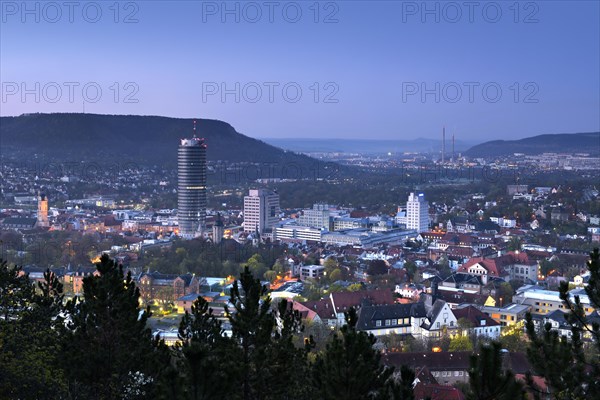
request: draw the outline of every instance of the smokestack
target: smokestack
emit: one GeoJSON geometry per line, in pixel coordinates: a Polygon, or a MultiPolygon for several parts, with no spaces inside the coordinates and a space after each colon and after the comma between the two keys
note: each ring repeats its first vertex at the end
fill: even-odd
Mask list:
{"type": "Polygon", "coordinates": [[[453,132],[452,139],[452,161],[454,164],[455,158],[455,137],[453,132]]]}
{"type": "Polygon", "coordinates": [[[442,165],[445,161],[445,126],[443,127],[442,140],[442,165]]]}

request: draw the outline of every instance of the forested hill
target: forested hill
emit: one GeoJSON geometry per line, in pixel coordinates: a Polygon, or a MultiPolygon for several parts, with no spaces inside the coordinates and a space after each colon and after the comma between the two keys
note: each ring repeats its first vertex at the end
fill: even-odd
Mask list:
{"type": "Polygon", "coordinates": [[[546,152],[563,153],[588,153],[596,156],[600,155],[600,132],[594,132],[590,133],[556,134],[547,134],[530,137],[518,140],[497,140],[485,142],[472,147],[465,154],[470,157],[489,157],[511,155],[514,153],[522,153],[530,155],[541,154],[546,152]]]}
{"type": "MultiPolygon", "coordinates": [[[[175,165],[179,139],[193,136],[193,118],[184,119],[155,116],[79,114],[75,113],[56,113],[52,114],[28,114],[15,117],[0,117],[0,143],[4,157],[9,152],[25,152],[46,158],[57,159],[76,156],[83,158],[122,157],[138,161],[147,161],[159,164],[175,165]]],[[[197,136],[205,138],[208,147],[207,158],[213,161],[220,160],[233,163],[238,162],[258,162],[282,164],[295,163],[301,165],[315,163],[313,158],[283,150],[239,133],[230,125],[223,121],[204,119],[197,119],[197,136]]]]}

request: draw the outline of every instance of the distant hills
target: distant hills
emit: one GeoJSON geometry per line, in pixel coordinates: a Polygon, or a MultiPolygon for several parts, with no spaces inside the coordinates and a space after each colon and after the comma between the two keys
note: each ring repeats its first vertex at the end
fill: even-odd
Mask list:
{"type": "MultiPolygon", "coordinates": [[[[442,140],[421,138],[410,140],[385,140],[363,139],[329,139],[307,138],[263,138],[262,140],[268,143],[284,149],[299,152],[330,152],[351,153],[372,154],[393,152],[392,153],[416,152],[425,153],[440,153],[442,146],[442,140]]],[[[455,142],[455,152],[461,152],[469,148],[478,142],[468,142],[457,140],[455,142]]],[[[452,145],[451,140],[447,139],[446,146],[447,153],[450,154],[452,150],[452,145]]]]}
{"type": "Polygon", "coordinates": [[[522,153],[530,155],[535,155],[547,152],[560,153],[588,153],[595,156],[600,156],[600,132],[593,132],[591,133],[553,134],[545,134],[526,138],[518,140],[497,140],[485,142],[474,146],[467,150],[465,154],[470,157],[486,157],[507,156],[517,153],[522,153]]]}
{"type": "MultiPolygon", "coordinates": [[[[144,161],[157,165],[176,166],[177,148],[180,138],[191,137],[193,133],[193,118],[184,119],[152,116],[80,114],[74,113],[56,113],[52,114],[28,114],[15,117],[0,117],[0,137],[1,155],[5,157],[15,153],[55,160],[77,160],[110,158],[112,162],[120,158],[135,161],[144,161]]],[[[253,139],[238,132],[226,122],[207,119],[197,119],[197,136],[205,138],[208,146],[207,156],[208,160],[236,163],[245,162],[271,163],[271,165],[281,165],[293,163],[307,169],[317,161],[307,156],[283,150],[259,140],[253,139]]]]}

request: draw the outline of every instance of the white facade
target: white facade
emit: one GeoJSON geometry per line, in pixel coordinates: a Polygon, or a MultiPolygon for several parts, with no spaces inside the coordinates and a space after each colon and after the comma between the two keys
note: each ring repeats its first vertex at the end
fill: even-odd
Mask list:
{"type": "Polygon", "coordinates": [[[302,279],[313,278],[311,279],[316,279],[324,276],[325,267],[320,265],[307,265],[301,267],[301,274],[300,274],[302,279]]]}
{"type": "Polygon", "coordinates": [[[417,195],[414,193],[410,193],[406,208],[407,211],[406,216],[406,225],[407,229],[414,229],[420,233],[428,230],[429,226],[429,206],[422,193],[417,195]]]}
{"type": "Polygon", "coordinates": [[[312,209],[307,209],[303,210],[303,214],[298,217],[298,224],[300,225],[317,228],[329,229],[329,218],[330,216],[329,205],[325,204],[314,204],[312,209]]]}
{"type": "Polygon", "coordinates": [[[322,230],[308,226],[302,226],[291,224],[285,225],[273,228],[273,239],[276,240],[294,239],[298,240],[315,241],[321,241],[322,230]]]}
{"type": "Polygon", "coordinates": [[[279,202],[279,195],[271,190],[259,189],[251,189],[248,196],[244,196],[244,219],[243,226],[245,232],[255,232],[257,229],[259,233],[263,233],[267,229],[273,227],[279,220],[280,207],[279,202]]]}

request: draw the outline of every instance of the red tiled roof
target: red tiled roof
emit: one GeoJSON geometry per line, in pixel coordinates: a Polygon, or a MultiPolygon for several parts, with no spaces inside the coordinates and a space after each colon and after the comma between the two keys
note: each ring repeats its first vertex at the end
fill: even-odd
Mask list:
{"type": "Polygon", "coordinates": [[[458,389],[454,387],[446,385],[432,384],[418,383],[414,389],[414,396],[415,400],[423,400],[427,399],[434,400],[464,400],[465,398],[462,392],[458,389]]]}
{"type": "Polygon", "coordinates": [[[316,301],[310,301],[302,303],[305,307],[309,309],[314,311],[322,320],[336,319],[336,316],[331,305],[330,299],[326,298],[316,301]]]}
{"type": "Polygon", "coordinates": [[[472,306],[468,306],[460,309],[453,309],[452,311],[455,316],[457,320],[463,318],[471,322],[474,327],[481,327],[481,320],[485,320],[485,327],[493,326],[497,326],[501,324],[491,318],[487,315],[476,308],[472,306]]]}
{"type": "Polygon", "coordinates": [[[351,307],[359,307],[363,299],[369,299],[373,305],[387,305],[394,304],[395,300],[393,293],[389,290],[360,290],[362,291],[348,292],[335,292],[330,294],[330,297],[335,305],[337,313],[346,311],[351,307]]]}

